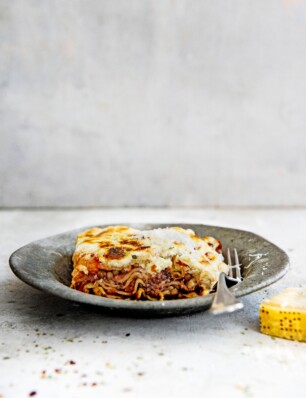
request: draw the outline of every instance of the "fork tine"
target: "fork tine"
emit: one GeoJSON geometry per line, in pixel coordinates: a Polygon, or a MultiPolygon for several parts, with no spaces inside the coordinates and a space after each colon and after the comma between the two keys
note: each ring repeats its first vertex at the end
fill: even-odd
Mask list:
{"type": "Polygon", "coordinates": [[[238,280],[242,280],[241,279],[240,264],[237,250],[236,249],[235,247],[234,249],[235,265],[236,265],[235,269],[236,273],[236,277],[238,280]]]}
{"type": "MultiPolygon", "coordinates": [[[[216,292],[212,303],[210,308],[210,312],[214,314],[219,314],[231,312],[238,310],[243,308],[243,303],[235,297],[235,294],[227,287],[226,280],[226,274],[223,272],[221,272],[218,280],[216,292]]],[[[227,261],[229,268],[229,277],[235,280],[236,284],[237,283],[241,282],[240,266],[239,261],[238,254],[236,249],[233,250],[234,254],[235,262],[233,266],[232,261],[230,248],[227,248],[227,261]],[[235,278],[233,275],[235,268],[235,278]]]]}
{"type": "Polygon", "coordinates": [[[230,250],[228,247],[227,252],[227,260],[229,267],[229,277],[233,277],[233,272],[232,263],[230,250]]]}

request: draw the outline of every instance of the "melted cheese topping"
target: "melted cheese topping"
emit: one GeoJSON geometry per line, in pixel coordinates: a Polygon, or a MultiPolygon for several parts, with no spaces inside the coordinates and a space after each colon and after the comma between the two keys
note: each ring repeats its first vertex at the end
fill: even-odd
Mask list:
{"type": "MultiPolygon", "coordinates": [[[[78,259],[78,268],[81,266],[86,268],[82,263],[81,257],[90,260],[93,256],[99,261],[101,268],[122,270],[131,265],[140,266],[150,273],[154,273],[159,272],[169,267],[171,268],[173,258],[183,266],[187,266],[190,273],[205,273],[210,275],[213,280],[217,280],[220,272],[228,273],[228,267],[223,261],[220,242],[216,239],[212,237],[199,238],[193,231],[177,227],[155,229],[147,231],[142,231],[124,226],[111,226],[106,228],[93,228],[82,233],[78,237],[74,257],[78,259]]],[[[82,269],[85,274],[86,270],[82,269]]]]}

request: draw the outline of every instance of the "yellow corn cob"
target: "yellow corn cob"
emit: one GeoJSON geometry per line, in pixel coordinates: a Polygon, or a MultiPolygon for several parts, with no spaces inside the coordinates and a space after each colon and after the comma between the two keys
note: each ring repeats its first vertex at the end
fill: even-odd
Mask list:
{"type": "Polygon", "coordinates": [[[268,335],[280,337],[292,340],[302,341],[306,341],[306,288],[287,288],[278,294],[262,302],[260,309],[260,331],[268,335]]]}

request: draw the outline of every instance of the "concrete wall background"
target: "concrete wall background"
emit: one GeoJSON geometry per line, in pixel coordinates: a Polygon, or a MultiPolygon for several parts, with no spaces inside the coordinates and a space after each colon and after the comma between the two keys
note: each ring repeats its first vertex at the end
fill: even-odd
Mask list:
{"type": "Polygon", "coordinates": [[[297,0],[274,0],[262,1],[228,0],[213,1],[201,0],[118,0],[28,0],[0,0],[0,206],[163,206],[195,206],[206,205],[243,206],[306,205],[306,2],[297,0]]]}

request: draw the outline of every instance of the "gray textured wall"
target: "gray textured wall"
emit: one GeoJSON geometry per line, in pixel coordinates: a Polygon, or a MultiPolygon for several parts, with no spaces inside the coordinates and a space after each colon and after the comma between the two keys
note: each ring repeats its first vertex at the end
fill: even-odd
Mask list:
{"type": "Polygon", "coordinates": [[[306,1],[196,0],[121,0],[36,0],[0,0],[0,206],[151,205],[306,205],[306,1]]]}

